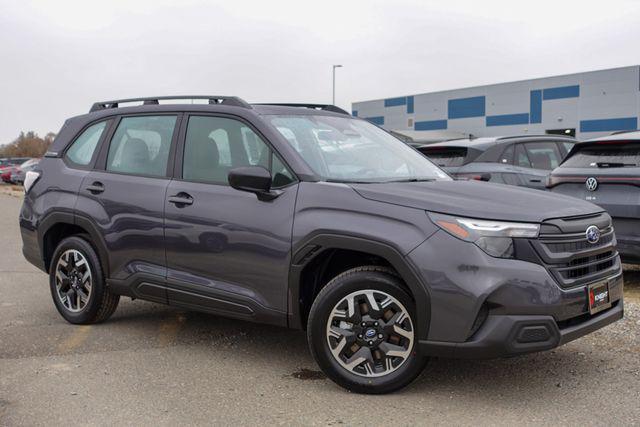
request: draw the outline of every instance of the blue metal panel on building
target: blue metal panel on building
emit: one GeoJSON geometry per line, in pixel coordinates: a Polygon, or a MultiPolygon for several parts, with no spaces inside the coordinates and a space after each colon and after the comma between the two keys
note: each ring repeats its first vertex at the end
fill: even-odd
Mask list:
{"type": "Polygon", "coordinates": [[[358,111],[354,110],[352,112],[352,116],[357,117],[358,117],[358,111]]]}
{"type": "Polygon", "coordinates": [[[601,132],[638,130],[638,121],[637,117],[629,117],[627,118],[599,119],[595,120],[584,120],[580,121],[580,132],[601,132]]]}
{"type": "Polygon", "coordinates": [[[519,114],[510,114],[502,115],[486,116],[486,126],[505,126],[510,125],[529,124],[529,113],[521,113],[519,114]]]}
{"type": "Polygon", "coordinates": [[[363,118],[366,120],[372,123],[380,126],[384,125],[384,116],[377,116],[373,117],[369,117],[363,118]]]}
{"type": "Polygon", "coordinates": [[[398,97],[396,98],[385,99],[384,102],[384,107],[391,107],[405,105],[407,100],[406,101],[406,97],[398,97]]]}
{"type": "Polygon", "coordinates": [[[541,123],[542,119],[542,90],[532,90],[530,93],[530,115],[529,117],[530,123],[541,123]]]}
{"type": "Polygon", "coordinates": [[[467,118],[472,117],[481,117],[485,115],[485,97],[482,96],[475,97],[454,99],[448,100],[448,118],[451,119],[467,118]]]}
{"type": "Polygon", "coordinates": [[[567,98],[574,98],[580,96],[580,85],[573,85],[571,86],[565,86],[561,87],[549,88],[543,90],[543,100],[549,100],[567,98]]]}
{"type": "Polygon", "coordinates": [[[408,96],[407,99],[407,113],[409,114],[413,114],[414,112],[414,97],[412,96],[408,96]]]}
{"type": "Polygon", "coordinates": [[[414,123],[414,130],[419,131],[438,130],[442,130],[447,129],[448,124],[446,120],[433,120],[429,121],[420,121],[414,123]]]}

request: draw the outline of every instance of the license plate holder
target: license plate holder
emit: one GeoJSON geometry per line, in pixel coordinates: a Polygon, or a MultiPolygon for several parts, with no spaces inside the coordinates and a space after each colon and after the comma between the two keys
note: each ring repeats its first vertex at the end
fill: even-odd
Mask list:
{"type": "Polygon", "coordinates": [[[605,280],[589,285],[587,289],[588,293],[589,308],[590,314],[595,314],[612,306],[609,288],[609,280],[605,280]]]}

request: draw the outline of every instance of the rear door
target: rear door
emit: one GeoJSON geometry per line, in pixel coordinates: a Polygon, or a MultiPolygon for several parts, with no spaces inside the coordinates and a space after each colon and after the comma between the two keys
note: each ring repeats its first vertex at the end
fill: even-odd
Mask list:
{"type": "Polygon", "coordinates": [[[529,142],[516,144],[515,149],[514,161],[515,171],[518,176],[519,180],[521,186],[545,190],[546,179],[550,172],[560,164],[562,157],[558,145],[552,141],[541,141],[539,142],[529,142]]]}
{"type": "Polygon", "coordinates": [[[294,208],[298,185],[292,174],[255,127],[235,116],[192,114],[186,119],[176,158],[175,179],[170,183],[165,201],[166,239],[169,292],[169,304],[208,311],[234,317],[253,319],[284,325],[286,321],[288,278],[294,208]],[[282,194],[272,201],[259,201],[255,194],[236,190],[229,186],[227,176],[232,168],[249,165],[262,166],[272,171],[273,187],[282,189],[282,194]]]}
{"type": "MultiPolygon", "coordinates": [[[[180,114],[174,113],[120,117],[108,144],[103,144],[96,166],[83,180],[76,209],[79,220],[92,222],[102,235],[109,254],[110,280],[125,281],[146,278],[151,282],[163,282],[166,275],[163,214],[166,191],[170,180],[168,173],[172,147],[177,136],[180,114]]],[[[166,303],[166,293],[162,288],[139,282],[137,286],[141,297],[166,303]]]]}

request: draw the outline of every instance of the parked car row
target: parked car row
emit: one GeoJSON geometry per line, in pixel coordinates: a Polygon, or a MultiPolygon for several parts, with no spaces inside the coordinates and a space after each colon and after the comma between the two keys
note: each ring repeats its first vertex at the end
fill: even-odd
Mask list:
{"type": "Polygon", "coordinates": [[[27,172],[34,169],[38,164],[41,158],[27,158],[21,157],[19,158],[0,159],[0,177],[4,183],[19,184],[23,184],[27,172]]]}
{"type": "Polygon", "coordinates": [[[581,142],[569,137],[549,136],[521,136],[497,138],[482,138],[455,140],[414,147],[454,177],[462,179],[473,179],[546,190],[582,199],[600,205],[612,216],[617,238],[618,249],[624,262],[640,263],[640,131],[621,133],[581,142]]]}

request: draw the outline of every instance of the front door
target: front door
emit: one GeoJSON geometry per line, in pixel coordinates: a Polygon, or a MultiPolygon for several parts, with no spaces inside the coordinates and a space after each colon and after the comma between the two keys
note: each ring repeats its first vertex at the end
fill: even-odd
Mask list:
{"type": "Polygon", "coordinates": [[[290,171],[252,127],[236,118],[228,117],[191,115],[178,148],[176,178],[169,184],[165,205],[165,235],[170,304],[190,308],[209,311],[229,316],[265,321],[285,325],[287,284],[291,250],[291,236],[297,185],[290,171]],[[233,189],[228,185],[227,174],[233,167],[259,165],[272,171],[274,187],[283,189],[281,196],[269,201],[260,201],[254,194],[233,189]]]}

